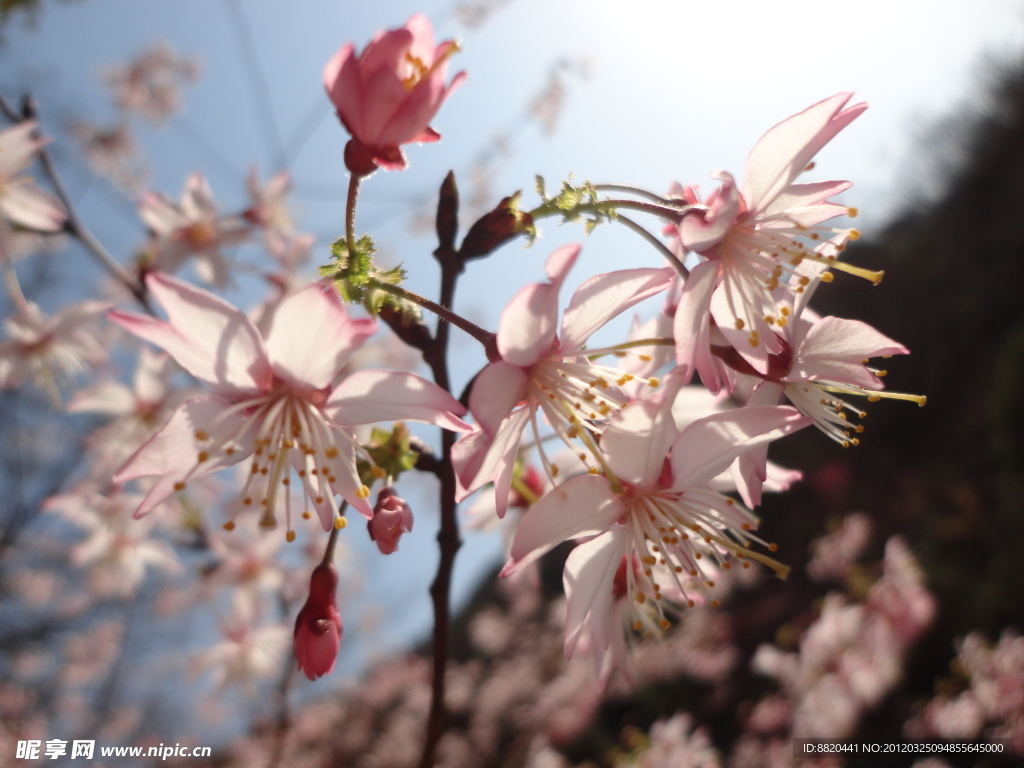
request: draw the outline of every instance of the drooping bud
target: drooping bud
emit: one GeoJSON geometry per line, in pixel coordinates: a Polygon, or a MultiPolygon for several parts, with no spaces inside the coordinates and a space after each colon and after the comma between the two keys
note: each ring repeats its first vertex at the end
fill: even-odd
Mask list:
{"type": "Polygon", "coordinates": [[[376,544],[381,553],[387,555],[397,551],[399,540],[403,533],[412,531],[413,519],[412,512],[408,504],[398,496],[393,488],[387,487],[380,492],[377,503],[374,508],[374,518],[368,522],[368,529],[370,537],[376,544]]]}
{"type": "Polygon", "coordinates": [[[340,644],[343,628],[336,601],[336,592],[338,584],[338,573],[333,564],[321,563],[312,571],[309,597],[297,616],[294,633],[294,648],[299,667],[311,681],[333,672],[340,644]]]}

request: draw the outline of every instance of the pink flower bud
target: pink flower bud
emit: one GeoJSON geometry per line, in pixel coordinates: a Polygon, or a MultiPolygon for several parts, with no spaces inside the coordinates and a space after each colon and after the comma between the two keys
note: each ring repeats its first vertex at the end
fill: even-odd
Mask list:
{"type": "Polygon", "coordinates": [[[408,504],[398,496],[394,489],[389,487],[382,490],[379,494],[373,517],[368,524],[370,538],[376,543],[380,552],[386,555],[393,553],[397,550],[399,540],[403,533],[412,531],[413,517],[412,512],[408,504]]]}
{"type": "Polygon", "coordinates": [[[333,671],[339,649],[343,628],[336,602],[336,592],[338,584],[338,572],[332,564],[322,563],[312,571],[309,597],[297,616],[294,634],[294,649],[299,666],[311,681],[333,671]]]}
{"type": "Polygon", "coordinates": [[[406,168],[406,160],[400,145],[415,142],[430,142],[439,140],[441,136],[428,125],[446,98],[465,78],[465,72],[458,73],[448,86],[444,84],[449,56],[458,50],[457,44],[449,39],[434,48],[432,27],[424,15],[414,15],[403,28],[379,33],[358,57],[352,44],[345,45],[328,61],[323,74],[324,85],[342,123],[353,137],[345,151],[346,167],[357,176],[367,175],[380,166],[392,171],[406,168]]]}

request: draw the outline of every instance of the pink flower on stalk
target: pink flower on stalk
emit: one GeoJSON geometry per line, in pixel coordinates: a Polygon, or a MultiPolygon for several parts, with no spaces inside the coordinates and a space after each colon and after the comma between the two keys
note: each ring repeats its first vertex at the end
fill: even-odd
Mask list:
{"type": "MultiPolygon", "coordinates": [[[[854,210],[827,200],[851,186],[851,182],[835,181],[794,184],[816,153],[834,136],[867,108],[865,103],[843,109],[852,94],[842,93],[823,101],[779,123],[760,138],[748,156],[743,181],[738,190],[732,176],[722,171],[714,175],[723,183],[705,202],[708,210],[687,215],[677,229],[683,247],[708,259],[694,268],[684,286],[675,321],[678,363],[689,366],[708,348],[711,320],[732,347],[760,373],[767,373],[769,354],[781,351],[773,328],[786,325],[786,318],[773,291],[782,287],[799,294],[808,280],[792,274],[804,259],[818,262],[880,282],[882,275],[835,261],[835,256],[846,240],[858,237],[856,230],[835,230],[818,226],[822,222],[854,210]],[[813,250],[813,244],[838,232],[841,236],[830,253],[813,250]]],[[[711,377],[704,383],[716,393],[723,383],[711,377]]]]}
{"type": "Polygon", "coordinates": [[[340,644],[343,628],[336,601],[336,592],[338,584],[338,573],[333,564],[321,563],[312,571],[309,596],[296,618],[294,634],[294,648],[299,667],[311,681],[333,672],[340,644]]]}
{"type": "Polygon", "coordinates": [[[740,455],[805,426],[810,421],[789,407],[750,407],[697,420],[679,432],[670,409],[681,378],[676,375],[656,397],[632,403],[616,415],[600,437],[606,473],[577,476],[554,488],[531,508],[520,525],[503,576],[532,561],[562,541],[593,534],[595,538],[575,548],[567,560],[563,577],[569,598],[564,647],[566,659],[571,657],[586,629],[598,653],[613,647],[613,634],[622,631],[614,609],[615,578],[624,558],[638,567],[624,567],[628,608],[634,629],[668,627],[662,592],[677,591],[683,601],[690,602],[686,582],[707,597],[707,588],[714,586],[708,569],[754,558],[785,574],[785,567],[748,548],[751,541],[763,544],[752,532],[759,522],[751,512],[706,486],[740,455]]]}
{"type": "MultiPolygon", "coordinates": [[[[521,435],[529,422],[538,437],[537,410],[541,411],[558,436],[575,452],[574,439],[579,438],[596,462],[601,459],[591,435],[594,425],[625,404],[630,398],[615,387],[633,380],[633,376],[613,368],[592,364],[587,355],[607,354],[614,350],[583,350],[587,339],[608,321],[635,304],[669,287],[676,273],[670,268],[644,268],[620,271],[593,276],[578,288],[564,313],[558,330],[558,297],[561,287],[581,248],[574,244],[557,249],[548,258],[544,267],[551,281],[528,285],[518,292],[503,311],[497,334],[497,346],[503,360],[487,365],[476,378],[469,399],[469,408],[478,425],[455,445],[452,455],[459,486],[458,501],[490,481],[495,483],[496,512],[500,518],[505,515],[516,454],[521,435]]],[[[540,448],[544,468],[553,479],[559,472],[540,448]]],[[[650,385],[657,386],[658,380],[650,378],[650,385]]]]}
{"type": "Polygon", "coordinates": [[[324,85],[342,123],[352,137],[345,150],[346,165],[352,173],[361,176],[370,174],[379,166],[389,170],[403,170],[407,164],[401,145],[416,142],[435,142],[441,137],[429,124],[444,101],[465,80],[466,72],[459,72],[446,87],[447,59],[458,50],[458,44],[450,40],[434,46],[432,28],[427,18],[420,14],[412,16],[403,28],[378,33],[358,57],[352,44],[345,45],[330,59],[323,72],[324,85]]]}
{"type": "Polygon", "coordinates": [[[194,398],[181,405],[163,428],[131,456],[115,476],[117,483],[155,474],[160,477],[136,512],[138,518],[190,481],[252,457],[251,471],[232,511],[262,510],[261,525],[276,526],[275,511],[282,496],[291,529],[291,479],[295,477],[309,503],[315,508],[326,531],[340,512],[334,494],[339,494],[369,519],[372,515],[368,488],[360,481],[356,466],[357,440],[349,427],[384,420],[418,420],[455,430],[469,429],[457,416],[465,409],[441,388],[411,373],[365,370],[344,377],[342,371],[352,353],[377,329],[374,319],[351,319],[336,292],[315,283],[281,301],[262,334],[245,314],[213,294],[162,274],[149,274],[146,287],[169,314],[169,322],[114,310],[109,318],[142,339],[164,348],[179,364],[213,391],[213,395],[194,398]]]}
{"type": "Polygon", "coordinates": [[[402,533],[411,532],[413,524],[413,517],[411,509],[406,501],[399,497],[393,488],[388,487],[381,490],[377,503],[374,508],[373,518],[368,522],[368,529],[370,537],[376,544],[380,552],[385,555],[393,554],[397,549],[402,533]]]}

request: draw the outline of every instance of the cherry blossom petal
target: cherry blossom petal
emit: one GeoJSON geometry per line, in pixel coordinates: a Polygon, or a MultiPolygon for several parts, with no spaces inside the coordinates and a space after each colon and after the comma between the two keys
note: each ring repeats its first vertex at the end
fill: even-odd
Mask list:
{"type": "Polygon", "coordinates": [[[604,652],[609,646],[611,633],[623,634],[621,626],[611,627],[609,622],[613,597],[612,586],[616,572],[625,552],[626,538],[623,527],[618,527],[578,546],[570,553],[563,570],[563,582],[567,600],[564,642],[564,658],[571,659],[584,627],[589,627],[591,639],[598,650],[604,652]]]}
{"type": "Polygon", "coordinates": [[[451,395],[435,384],[413,373],[377,370],[362,370],[348,376],[332,391],[325,406],[325,413],[338,425],[353,426],[384,421],[411,420],[424,422],[457,432],[467,432],[472,428],[456,415],[465,413],[465,408],[451,395]]]}
{"type": "Polygon", "coordinates": [[[478,425],[470,432],[462,435],[454,444],[451,451],[451,457],[456,478],[457,487],[455,497],[456,502],[461,502],[487,481],[483,480],[478,484],[475,483],[488,451],[493,443],[493,437],[489,435],[478,425]]]}
{"type": "Polygon", "coordinates": [[[646,401],[637,401],[618,412],[602,434],[601,447],[611,469],[618,478],[641,488],[651,488],[655,485],[671,446],[678,434],[670,403],[666,406],[661,403],[646,401]]]}
{"type": "Polygon", "coordinates": [[[568,244],[553,251],[545,261],[545,271],[553,285],[560,288],[566,277],[577,259],[581,249],[580,244],[568,244]]]}
{"type": "Polygon", "coordinates": [[[698,486],[710,480],[723,471],[740,455],[750,449],[791,433],[811,423],[811,419],[803,416],[793,408],[778,406],[753,406],[713,415],[695,422],[681,432],[672,447],[671,461],[674,488],[698,486]]]}
{"type": "Polygon", "coordinates": [[[851,181],[825,181],[808,184],[792,184],[779,194],[763,213],[759,220],[759,226],[770,227],[774,225],[790,227],[794,224],[809,227],[831,218],[846,214],[848,210],[847,206],[836,203],[827,202],[827,198],[838,194],[853,186],[851,181]]]}
{"type": "MultiPolygon", "coordinates": [[[[206,444],[196,438],[197,431],[210,429],[214,423],[219,434],[239,433],[246,420],[244,414],[236,411],[224,418],[223,413],[233,404],[224,398],[203,396],[187,401],[176,410],[166,425],[138,449],[113,476],[114,482],[120,484],[136,478],[159,475],[159,479],[146,496],[134,514],[135,518],[142,517],[166,499],[190,479],[199,478],[223,468],[235,465],[250,456],[252,451],[236,450],[230,455],[222,451],[217,451],[203,462],[198,459],[206,444]]],[[[234,442],[240,446],[252,445],[256,431],[253,427],[248,434],[238,434],[234,442]]]]}
{"type": "Polygon", "coordinates": [[[525,398],[528,377],[521,367],[500,361],[488,365],[478,374],[473,384],[469,400],[469,410],[477,421],[490,436],[495,434],[501,422],[525,398]]]}
{"type": "Polygon", "coordinates": [[[318,389],[329,386],[337,373],[346,363],[351,355],[376,329],[376,321],[350,317],[344,304],[333,287],[314,284],[285,298],[275,309],[270,319],[265,341],[267,353],[276,374],[293,385],[318,389]]]}
{"type": "Polygon", "coordinates": [[[134,393],[126,386],[118,382],[102,382],[77,392],[67,406],[67,412],[89,412],[112,416],[126,416],[132,414],[136,407],[136,399],[134,393]]]}
{"type": "Polygon", "coordinates": [[[517,292],[503,310],[497,332],[497,346],[502,357],[506,362],[523,367],[534,365],[550,350],[555,340],[558,309],[559,290],[557,286],[549,284],[529,284],[517,292]]]}
{"type": "Polygon", "coordinates": [[[213,294],[165,275],[155,273],[148,276],[146,282],[152,294],[167,311],[169,322],[137,314],[113,311],[108,314],[109,319],[141,338],[165,349],[185,369],[209,386],[215,393],[229,397],[251,395],[268,387],[272,377],[271,367],[258,330],[242,312],[213,294]]]}
{"type": "Polygon", "coordinates": [[[509,492],[518,448],[522,433],[532,414],[531,408],[522,408],[511,413],[500,425],[484,457],[479,471],[471,486],[473,490],[488,482],[494,481],[495,505],[498,517],[503,518],[507,509],[509,492]]]}
{"type": "Polygon", "coordinates": [[[537,559],[559,543],[568,539],[600,533],[608,528],[625,513],[626,508],[619,496],[612,491],[609,481],[604,477],[589,474],[575,477],[552,489],[530,508],[520,524],[511,548],[509,563],[502,569],[502,576],[507,576],[522,566],[537,559]]]}
{"type": "Polygon", "coordinates": [[[39,149],[45,145],[50,140],[32,136],[37,127],[36,121],[24,121],[8,129],[0,131],[0,178],[13,176],[19,173],[30,165],[39,149]]]}
{"type": "Polygon", "coordinates": [[[814,155],[838,133],[867,108],[867,103],[860,103],[840,112],[851,97],[852,93],[841,93],[822,101],[781,122],[765,133],[758,141],[748,156],[741,191],[753,216],[762,213],[786,187],[790,185],[804,170],[814,155]]]}
{"type": "Polygon", "coordinates": [[[872,357],[910,353],[904,346],[882,334],[868,324],[855,320],[832,317],[826,317],[813,324],[804,337],[786,381],[824,379],[851,384],[873,390],[882,388],[882,383],[876,376],[866,369],[862,361],[872,357]]]}
{"type": "Polygon", "coordinates": [[[56,197],[32,185],[6,185],[0,197],[0,211],[13,222],[34,230],[46,232],[59,232],[63,227],[66,217],[63,205],[56,197]]]}
{"type": "MultiPolygon", "coordinates": [[[[720,264],[716,261],[707,261],[694,267],[684,283],[673,323],[673,332],[676,343],[676,361],[681,366],[693,367],[697,350],[707,347],[707,327],[711,300],[720,271],[720,264]]],[[[717,389],[712,389],[713,393],[717,394],[717,389]]],[[[710,386],[708,382],[704,382],[706,386],[710,386]]]]}
{"type": "Polygon", "coordinates": [[[601,274],[588,279],[577,289],[563,315],[560,337],[560,348],[568,354],[580,350],[591,335],[613,318],[634,305],[670,287],[676,274],[673,268],[641,268],[601,274]]]}
{"type": "Polygon", "coordinates": [[[694,211],[686,215],[679,226],[680,240],[686,249],[700,253],[709,249],[721,240],[735,220],[740,210],[740,198],[732,175],[725,172],[718,172],[712,176],[721,179],[722,184],[708,211],[694,211]]]}

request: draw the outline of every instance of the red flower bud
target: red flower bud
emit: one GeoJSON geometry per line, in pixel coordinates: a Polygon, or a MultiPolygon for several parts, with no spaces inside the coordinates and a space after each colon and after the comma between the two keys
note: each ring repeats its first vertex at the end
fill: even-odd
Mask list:
{"type": "Polygon", "coordinates": [[[380,492],[377,503],[374,509],[374,518],[368,522],[368,529],[371,540],[375,541],[381,553],[387,555],[397,550],[399,540],[402,534],[412,530],[413,520],[412,512],[408,504],[396,494],[393,488],[387,487],[380,492]]]}
{"type": "Polygon", "coordinates": [[[332,564],[322,563],[312,571],[309,597],[297,616],[294,633],[294,649],[299,666],[311,681],[333,671],[339,649],[343,628],[336,602],[336,592],[338,584],[338,572],[332,564]]]}

